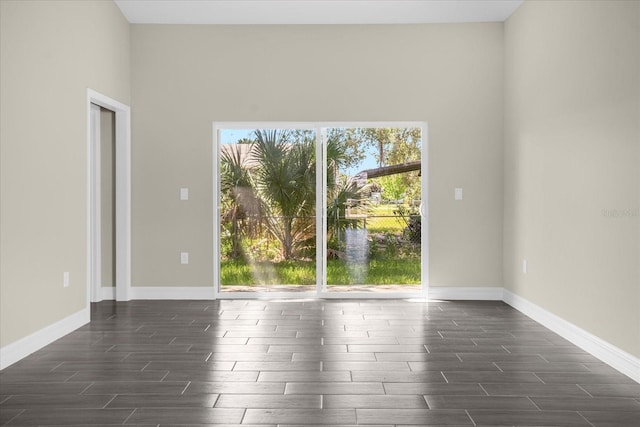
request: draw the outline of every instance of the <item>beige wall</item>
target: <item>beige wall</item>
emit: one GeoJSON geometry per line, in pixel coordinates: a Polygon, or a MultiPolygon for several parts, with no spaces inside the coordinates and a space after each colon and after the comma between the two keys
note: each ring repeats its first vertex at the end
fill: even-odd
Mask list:
{"type": "Polygon", "coordinates": [[[640,134],[640,2],[563,1],[559,2],[525,2],[505,24],[505,212],[504,259],[506,288],[635,356],[640,356],[640,256],[639,252],[640,134]],[[522,259],[528,259],[528,274],[522,274],[522,259]]]}
{"type": "Polygon", "coordinates": [[[114,280],[115,276],[115,217],[115,113],[102,107],[100,110],[100,158],[101,164],[100,171],[101,175],[100,179],[101,189],[101,222],[100,226],[101,230],[101,285],[104,287],[113,287],[115,284],[114,280]]]}
{"type": "Polygon", "coordinates": [[[132,286],[212,286],[212,121],[358,121],[395,120],[428,121],[429,127],[431,286],[502,286],[502,180],[503,24],[453,24],[447,25],[359,26],[188,26],[132,25],[133,194],[132,221],[132,286]],[[453,193],[456,186],[464,187],[465,200],[454,203],[453,193]],[[190,187],[190,201],[179,202],[179,187],[190,187]],[[190,251],[190,265],[179,265],[180,251],[190,251]]]}
{"type": "Polygon", "coordinates": [[[0,279],[0,346],[9,344],[83,309],[86,304],[87,250],[87,128],[86,91],[88,87],[125,103],[130,102],[129,71],[130,48],[128,24],[114,3],[102,1],[4,1],[0,1],[0,138],[1,144],[0,279]],[[70,287],[63,288],[63,271],[70,271],[70,287]]]}

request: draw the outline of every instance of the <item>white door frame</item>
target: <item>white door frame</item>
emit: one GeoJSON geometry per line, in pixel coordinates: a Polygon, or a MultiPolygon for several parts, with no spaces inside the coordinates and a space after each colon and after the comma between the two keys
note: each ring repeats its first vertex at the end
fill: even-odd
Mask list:
{"type": "Polygon", "coordinates": [[[115,260],[116,265],[115,280],[115,301],[129,301],[131,293],[131,203],[131,130],[130,107],[91,89],[87,89],[86,107],[87,117],[87,252],[87,308],[91,302],[98,302],[104,298],[100,284],[99,275],[101,267],[100,226],[100,159],[99,130],[94,127],[96,111],[92,107],[92,103],[115,112],[115,201],[116,205],[115,216],[115,260]],[[97,132],[98,138],[94,138],[93,132],[97,132]]]}
{"type": "Polygon", "coordinates": [[[429,222],[428,209],[429,205],[428,156],[428,122],[404,121],[369,121],[365,122],[213,122],[213,214],[213,258],[214,296],[221,299],[266,298],[306,298],[311,297],[344,299],[351,298],[365,298],[369,299],[384,298],[428,298],[429,284],[429,222]],[[321,208],[316,215],[316,230],[321,230],[322,236],[326,236],[326,179],[323,165],[326,159],[325,128],[381,128],[383,127],[420,127],[422,142],[421,165],[421,175],[422,179],[421,194],[423,204],[419,210],[422,216],[421,239],[421,252],[422,256],[421,273],[421,288],[419,292],[400,292],[378,293],[354,292],[331,292],[326,289],[326,250],[324,237],[318,237],[316,257],[316,267],[321,273],[316,275],[316,291],[310,292],[220,292],[220,241],[219,237],[220,223],[219,191],[220,185],[219,167],[220,135],[221,129],[316,129],[316,157],[323,160],[316,162],[316,206],[321,208]]]}
{"type": "Polygon", "coordinates": [[[90,227],[91,251],[89,271],[90,275],[89,285],[90,299],[91,302],[98,302],[103,300],[103,296],[101,279],[102,275],[102,221],[101,217],[102,205],[102,198],[101,183],[102,179],[101,150],[101,107],[92,103],[90,106],[90,138],[91,161],[90,178],[91,182],[90,205],[90,227]]]}

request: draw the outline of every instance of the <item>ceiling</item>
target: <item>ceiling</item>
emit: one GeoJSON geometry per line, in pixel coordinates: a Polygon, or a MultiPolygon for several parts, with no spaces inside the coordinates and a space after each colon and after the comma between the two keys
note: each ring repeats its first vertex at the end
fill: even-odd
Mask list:
{"type": "Polygon", "coordinates": [[[114,0],[130,23],[141,24],[330,24],[408,24],[431,23],[498,22],[503,22],[522,4],[523,0],[114,0]]]}

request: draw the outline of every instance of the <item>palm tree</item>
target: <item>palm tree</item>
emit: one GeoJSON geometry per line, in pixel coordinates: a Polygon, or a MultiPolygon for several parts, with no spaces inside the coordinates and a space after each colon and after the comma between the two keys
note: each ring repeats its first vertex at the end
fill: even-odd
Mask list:
{"type": "Polygon", "coordinates": [[[240,242],[241,227],[239,225],[240,221],[246,218],[248,213],[256,213],[259,209],[259,204],[257,204],[257,200],[253,195],[253,185],[249,171],[246,165],[247,158],[242,154],[242,150],[236,145],[230,145],[221,151],[221,191],[224,208],[222,214],[222,221],[231,221],[231,231],[232,247],[230,255],[234,259],[241,257],[240,242]]]}
{"type": "Polygon", "coordinates": [[[312,140],[294,140],[288,130],[256,130],[252,156],[257,164],[255,173],[256,189],[268,210],[267,225],[271,233],[282,245],[281,254],[283,259],[288,260],[295,258],[296,252],[310,245],[315,233],[315,148],[312,140]]]}
{"type": "MultiPolygon", "coordinates": [[[[241,225],[265,224],[270,234],[281,244],[281,258],[288,260],[298,257],[305,251],[312,251],[315,246],[315,170],[316,166],[314,137],[306,132],[282,130],[255,130],[254,138],[242,143],[251,145],[249,149],[243,148],[239,145],[225,146],[221,153],[221,191],[225,207],[222,217],[230,226],[232,245],[230,256],[235,259],[241,256],[240,235],[249,228],[241,225]]],[[[338,249],[340,237],[345,229],[361,226],[362,220],[344,218],[348,199],[360,199],[360,191],[353,181],[340,176],[340,167],[350,161],[346,146],[342,142],[338,133],[328,135],[327,146],[327,227],[330,244],[338,249]]]]}
{"type": "Polygon", "coordinates": [[[340,133],[343,129],[334,129],[334,132],[329,134],[327,138],[327,147],[326,151],[327,163],[327,210],[326,214],[327,218],[327,239],[330,249],[336,250],[339,249],[341,236],[347,228],[359,228],[362,224],[362,220],[347,218],[345,214],[348,200],[357,200],[361,199],[361,191],[354,180],[340,176],[340,168],[349,161],[346,145],[341,142],[340,133]]]}

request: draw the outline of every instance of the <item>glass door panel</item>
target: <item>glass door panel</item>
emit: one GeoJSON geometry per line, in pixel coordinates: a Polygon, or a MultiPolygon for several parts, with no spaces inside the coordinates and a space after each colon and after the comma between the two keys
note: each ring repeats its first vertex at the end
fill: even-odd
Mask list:
{"type": "Polygon", "coordinates": [[[316,133],[314,129],[221,129],[218,134],[219,208],[219,292],[316,292],[316,251],[316,133]]]}
{"type": "Polygon", "coordinates": [[[326,129],[326,274],[326,290],[330,292],[384,292],[391,293],[404,292],[419,293],[422,289],[422,236],[421,223],[422,187],[421,167],[422,137],[420,127],[388,128],[336,128],[326,129]]]}

